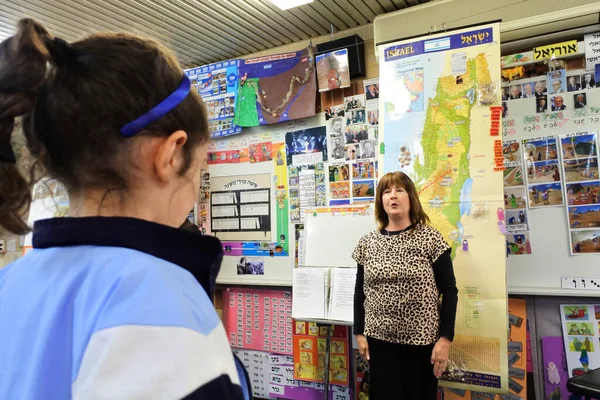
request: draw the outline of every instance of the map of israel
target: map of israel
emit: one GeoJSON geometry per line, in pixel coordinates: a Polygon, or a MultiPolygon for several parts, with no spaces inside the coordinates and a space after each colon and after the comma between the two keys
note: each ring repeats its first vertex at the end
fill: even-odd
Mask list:
{"type": "Polygon", "coordinates": [[[506,336],[507,320],[497,316],[507,314],[505,280],[505,239],[497,224],[497,210],[504,206],[502,172],[494,171],[494,140],[499,138],[490,135],[490,106],[501,105],[498,96],[482,105],[480,93],[493,89],[500,79],[500,51],[498,26],[494,24],[482,27],[410,41],[390,44],[380,49],[380,80],[391,84],[382,85],[380,91],[380,109],[384,111],[379,130],[385,146],[380,156],[383,172],[402,171],[411,177],[417,188],[421,202],[434,227],[440,231],[451,247],[459,297],[455,339],[451,351],[452,371],[442,378],[441,386],[481,391],[504,390],[508,383],[508,374],[506,336]]]}

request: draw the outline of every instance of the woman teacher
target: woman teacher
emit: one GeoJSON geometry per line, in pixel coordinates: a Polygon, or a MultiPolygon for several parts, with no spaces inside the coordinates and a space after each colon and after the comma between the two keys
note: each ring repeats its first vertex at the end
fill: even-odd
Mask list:
{"type": "Polygon", "coordinates": [[[391,399],[436,399],[438,379],[446,369],[450,347],[454,334],[457,299],[457,289],[453,270],[450,247],[445,241],[439,231],[427,224],[429,219],[422,207],[414,184],[408,176],[401,172],[392,172],[382,177],[377,188],[375,211],[378,229],[361,238],[352,256],[358,264],[354,303],[354,329],[360,353],[370,361],[370,400],[391,399]]]}

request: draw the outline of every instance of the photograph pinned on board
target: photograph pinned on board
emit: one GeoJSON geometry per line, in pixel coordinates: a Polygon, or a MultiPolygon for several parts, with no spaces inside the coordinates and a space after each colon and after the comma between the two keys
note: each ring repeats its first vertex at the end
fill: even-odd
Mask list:
{"type": "Polygon", "coordinates": [[[370,161],[359,161],[354,163],[353,162],[352,172],[353,180],[360,179],[375,179],[375,173],[374,162],[370,161]]]}
{"type": "Polygon", "coordinates": [[[368,197],[372,198],[375,193],[375,184],[374,180],[354,180],[352,183],[352,194],[354,198],[361,198],[368,197]]]}
{"type": "Polygon", "coordinates": [[[594,352],[595,348],[592,340],[588,337],[568,337],[569,349],[570,352],[575,352],[579,353],[583,350],[586,350],[588,352],[594,352]]]}
{"type": "Polygon", "coordinates": [[[571,240],[572,254],[595,253],[600,253],[600,229],[594,229],[590,230],[572,230],[570,233],[571,240]]]}
{"type": "Polygon", "coordinates": [[[523,148],[524,156],[525,160],[533,162],[551,160],[556,160],[558,156],[556,138],[552,137],[553,138],[537,139],[530,140],[523,144],[523,148]]]}
{"type": "Polygon", "coordinates": [[[548,184],[544,184],[532,185],[528,187],[529,207],[533,208],[536,207],[558,206],[563,204],[563,197],[561,183],[550,183],[548,184]]]}
{"type": "Polygon", "coordinates": [[[350,161],[359,159],[360,157],[360,149],[358,144],[350,144],[345,147],[346,157],[346,161],[350,161]]]}
{"type": "Polygon", "coordinates": [[[328,130],[328,135],[331,137],[341,137],[343,133],[342,130],[343,122],[343,118],[339,117],[335,117],[337,118],[333,118],[329,121],[328,130]]]}
{"type": "Polygon", "coordinates": [[[350,74],[348,54],[348,49],[344,48],[316,55],[317,78],[319,90],[321,92],[350,87],[350,74]]]}
{"type": "Polygon", "coordinates": [[[570,320],[587,321],[589,320],[588,308],[587,306],[571,305],[563,305],[563,311],[566,320],[570,320]]]}
{"type": "Polygon", "coordinates": [[[286,145],[287,165],[312,164],[319,162],[327,161],[327,152],[326,127],[322,127],[309,128],[291,132],[287,132],[285,137],[286,145]],[[319,157],[319,153],[323,158],[319,157]]]}
{"type": "Polygon", "coordinates": [[[342,117],[345,115],[344,106],[343,104],[338,104],[340,105],[336,105],[325,108],[324,110],[326,121],[333,118],[342,117]]]}
{"type": "Polygon", "coordinates": [[[584,90],[592,89],[596,87],[596,81],[594,78],[594,74],[592,73],[586,73],[581,75],[581,89],[584,90]]]}
{"type": "Polygon", "coordinates": [[[504,187],[510,187],[519,186],[523,185],[523,174],[521,166],[515,166],[513,167],[507,167],[504,172],[504,187]]]}
{"type": "Polygon", "coordinates": [[[558,69],[548,72],[547,78],[548,94],[552,95],[555,94],[559,94],[567,92],[566,77],[566,69],[558,69]]]}
{"type": "MultiPolygon", "coordinates": [[[[596,320],[600,320],[600,305],[595,305],[594,308],[594,315],[596,320]]],[[[599,323],[600,325],[600,322],[599,323]]]]}
{"type": "Polygon", "coordinates": [[[372,159],[376,158],[375,147],[375,143],[373,140],[369,139],[368,140],[364,140],[360,142],[361,154],[361,158],[366,159],[372,159]]]}
{"type": "Polygon", "coordinates": [[[237,263],[237,275],[264,275],[264,257],[240,257],[237,263]]]}
{"type": "Polygon", "coordinates": [[[562,156],[564,160],[569,159],[593,157],[597,156],[596,132],[592,133],[566,137],[561,138],[562,156]]]}
{"type": "Polygon", "coordinates": [[[508,87],[508,100],[512,100],[521,99],[522,97],[522,88],[520,84],[513,84],[508,87]]]}
{"type": "Polygon", "coordinates": [[[560,173],[559,169],[558,160],[547,160],[549,161],[531,162],[527,162],[527,176],[528,184],[555,182],[560,182],[560,173]]]}
{"type": "Polygon", "coordinates": [[[329,182],[349,181],[349,166],[346,164],[332,164],[328,166],[329,172],[329,182]]]}
{"type": "Polygon", "coordinates": [[[522,232],[520,233],[506,234],[507,252],[508,255],[519,255],[532,254],[530,241],[529,232],[522,232]]]}
{"type": "Polygon", "coordinates": [[[566,160],[563,160],[564,174],[564,178],[566,182],[581,182],[599,179],[598,162],[597,157],[590,157],[588,158],[582,158],[566,160]]]}
{"type": "Polygon", "coordinates": [[[567,335],[572,336],[570,335],[579,336],[594,336],[594,329],[592,323],[588,322],[577,322],[569,321],[565,323],[567,335]]]}
{"type": "Polygon", "coordinates": [[[330,143],[329,148],[331,149],[331,153],[330,157],[332,162],[343,160],[345,159],[345,154],[344,141],[342,136],[338,136],[336,137],[330,137],[330,143]]]}
{"type": "Polygon", "coordinates": [[[521,231],[527,230],[528,219],[527,214],[527,210],[523,209],[507,209],[505,212],[506,216],[506,220],[507,228],[510,232],[521,231]]]}
{"type": "Polygon", "coordinates": [[[577,109],[581,109],[586,107],[587,105],[587,98],[586,93],[578,93],[573,95],[574,103],[574,108],[577,109]]]}
{"type": "Polygon", "coordinates": [[[367,102],[371,101],[372,100],[377,100],[379,97],[379,80],[377,79],[373,79],[371,80],[367,80],[363,81],[364,87],[364,91],[366,98],[367,102]]]}
{"type": "Polygon", "coordinates": [[[509,117],[509,109],[508,105],[506,101],[503,101],[502,104],[502,117],[503,119],[509,117]]]}
{"type": "Polygon", "coordinates": [[[346,126],[358,124],[364,124],[366,120],[365,111],[364,109],[360,109],[358,110],[348,111],[345,113],[346,121],[346,126]]]}
{"type": "Polygon", "coordinates": [[[529,83],[524,83],[522,86],[522,98],[534,98],[536,97],[535,92],[535,82],[527,82],[529,83]]]}
{"type": "Polygon", "coordinates": [[[504,203],[506,209],[522,209],[526,208],[527,202],[525,193],[525,189],[522,185],[518,187],[508,187],[504,188],[504,203]]]}
{"type": "Polygon", "coordinates": [[[519,165],[521,165],[520,143],[516,141],[508,141],[503,143],[502,149],[504,160],[504,165],[508,167],[519,165]]]}
{"type": "Polygon", "coordinates": [[[600,204],[600,181],[590,181],[592,182],[574,183],[570,183],[566,184],[567,200],[568,206],[583,205],[600,204]]]}
{"type": "Polygon", "coordinates": [[[344,135],[346,144],[357,144],[364,140],[369,139],[369,129],[367,125],[361,125],[346,126],[344,135]]]}
{"type": "Polygon", "coordinates": [[[544,79],[542,80],[538,80],[534,82],[534,94],[537,98],[538,97],[545,95],[547,92],[547,87],[546,80],[544,79]]]}
{"type": "Polygon", "coordinates": [[[580,76],[568,76],[567,79],[567,91],[569,92],[576,91],[581,89],[581,81],[580,76]]]}
{"type": "Polygon", "coordinates": [[[351,110],[361,109],[365,107],[365,95],[363,94],[359,94],[361,95],[357,95],[346,97],[344,99],[345,111],[347,112],[351,110]]]}
{"type": "Polygon", "coordinates": [[[367,113],[367,120],[369,124],[369,125],[373,126],[374,125],[378,125],[379,123],[379,109],[374,109],[372,110],[368,110],[367,113]]]}
{"type": "Polygon", "coordinates": [[[556,96],[551,96],[551,111],[560,111],[568,109],[564,102],[564,97],[561,95],[554,95],[556,96]]]}
{"type": "Polygon", "coordinates": [[[330,195],[332,199],[350,199],[350,182],[333,182],[329,184],[330,186],[330,195]]]}
{"type": "Polygon", "coordinates": [[[536,113],[544,113],[548,110],[547,97],[546,95],[539,95],[541,96],[536,96],[536,103],[535,105],[536,109],[536,113]]]}
{"type": "Polygon", "coordinates": [[[592,205],[584,205],[580,206],[568,207],[568,213],[569,225],[570,229],[577,229],[600,228],[600,204],[596,204],[592,205]]]}

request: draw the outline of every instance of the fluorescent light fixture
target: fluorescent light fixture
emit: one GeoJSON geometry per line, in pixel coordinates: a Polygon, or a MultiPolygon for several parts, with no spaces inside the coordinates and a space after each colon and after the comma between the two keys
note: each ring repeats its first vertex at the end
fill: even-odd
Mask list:
{"type": "Polygon", "coordinates": [[[282,10],[286,10],[303,5],[308,4],[313,2],[315,0],[268,0],[282,10]]]}

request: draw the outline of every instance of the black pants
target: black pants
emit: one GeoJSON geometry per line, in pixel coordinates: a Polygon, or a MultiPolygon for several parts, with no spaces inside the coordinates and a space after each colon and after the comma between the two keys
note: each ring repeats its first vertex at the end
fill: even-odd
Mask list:
{"type": "Polygon", "coordinates": [[[370,355],[369,380],[369,400],[437,400],[437,379],[433,373],[433,366],[430,361],[433,345],[421,346],[397,344],[367,337],[370,355]]]}

